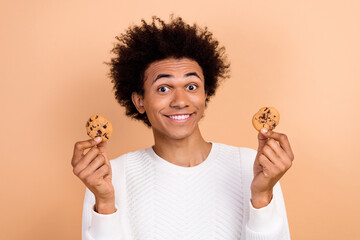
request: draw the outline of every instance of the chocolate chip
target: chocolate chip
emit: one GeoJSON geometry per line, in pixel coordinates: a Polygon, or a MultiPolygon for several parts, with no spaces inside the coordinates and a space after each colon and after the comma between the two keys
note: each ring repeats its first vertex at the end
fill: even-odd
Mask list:
{"type": "Polygon", "coordinates": [[[107,127],[106,123],[103,127],[105,130],[107,127]]]}
{"type": "Polygon", "coordinates": [[[268,108],[267,107],[263,110],[266,111],[268,108]]]}
{"type": "Polygon", "coordinates": [[[89,122],[87,122],[87,127],[89,127],[89,122]]]}
{"type": "Polygon", "coordinates": [[[272,126],[275,128],[276,126],[275,122],[272,126]]]}
{"type": "Polygon", "coordinates": [[[98,117],[98,115],[96,115],[95,118],[96,120],[98,117]]]}
{"type": "Polygon", "coordinates": [[[93,130],[91,126],[90,128],[91,132],[93,130]]]}
{"type": "Polygon", "coordinates": [[[101,130],[96,131],[100,134],[102,134],[101,130]]]}
{"type": "Polygon", "coordinates": [[[107,133],[105,133],[104,136],[105,138],[109,139],[107,135],[107,133]]]}
{"type": "Polygon", "coordinates": [[[93,121],[90,117],[89,121],[92,122],[93,121]]]}

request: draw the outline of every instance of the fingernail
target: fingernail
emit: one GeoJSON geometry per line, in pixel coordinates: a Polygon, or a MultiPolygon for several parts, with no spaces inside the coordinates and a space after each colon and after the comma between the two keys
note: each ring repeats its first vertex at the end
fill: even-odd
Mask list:
{"type": "Polygon", "coordinates": [[[263,133],[267,133],[269,131],[265,128],[262,128],[261,131],[263,133]]]}
{"type": "Polygon", "coordinates": [[[97,143],[99,143],[101,141],[101,137],[97,137],[93,140],[97,143]]]}

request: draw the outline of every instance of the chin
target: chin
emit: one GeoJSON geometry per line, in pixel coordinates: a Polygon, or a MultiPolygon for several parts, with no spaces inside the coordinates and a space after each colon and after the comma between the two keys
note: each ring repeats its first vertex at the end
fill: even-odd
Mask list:
{"type": "Polygon", "coordinates": [[[177,140],[182,140],[187,138],[191,136],[191,134],[175,134],[168,136],[172,139],[177,140]]]}

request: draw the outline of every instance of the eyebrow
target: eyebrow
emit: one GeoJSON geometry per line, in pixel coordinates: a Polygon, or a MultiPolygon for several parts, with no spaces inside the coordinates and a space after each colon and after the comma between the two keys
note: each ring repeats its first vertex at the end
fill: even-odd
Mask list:
{"type": "MultiPolygon", "coordinates": [[[[158,79],[163,78],[170,78],[175,76],[168,74],[159,74],[155,79],[152,84],[154,84],[158,79]]],[[[186,73],[184,76],[184,77],[195,76],[201,80],[200,76],[195,72],[189,72],[191,73],[186,73]]]]}

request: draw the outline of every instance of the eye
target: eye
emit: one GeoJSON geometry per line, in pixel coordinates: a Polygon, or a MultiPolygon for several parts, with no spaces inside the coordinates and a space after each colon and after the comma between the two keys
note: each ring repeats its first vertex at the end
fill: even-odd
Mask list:
{"type": "Polygon", "coordinates": [[[198,87],[194,84],[190,84],[188,87],[188,89],[192,91],[196,89],[198,87]]]}
{"type": "Polygon", "coordinates": [[[158,88],[158,91],[163,92],[167,92],[168,88],[169,87],[163,86],[162,86],[158,88]]]}

